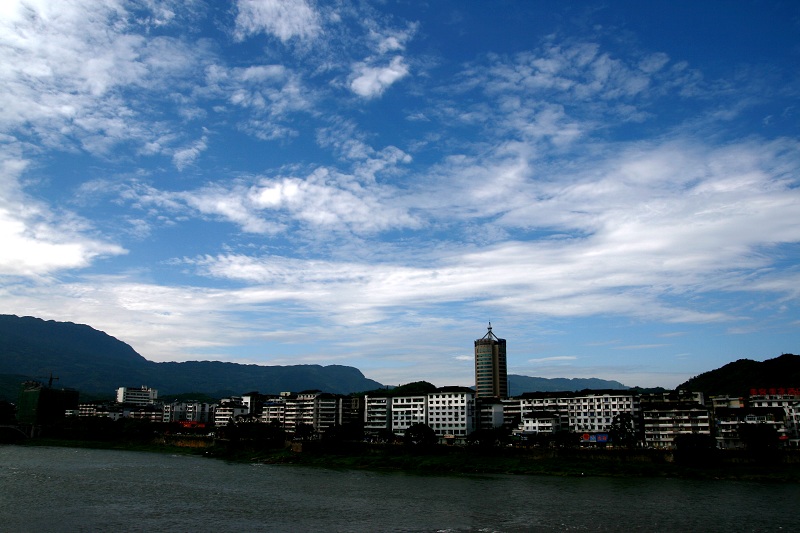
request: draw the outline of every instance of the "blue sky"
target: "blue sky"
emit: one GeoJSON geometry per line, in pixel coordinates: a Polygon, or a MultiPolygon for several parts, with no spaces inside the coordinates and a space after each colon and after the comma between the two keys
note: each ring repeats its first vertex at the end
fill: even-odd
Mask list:
{"type": "Polygon", "coordinates": [[[337,364],[357,366],[368,377],[389,385],[425,379],[440,386],[473,384],[473,340],[484,336],[488,321],[508,343],[509,373],[546,377],[601,377],[632,385],[673,387],[690,377],[740,358],[761,360],[800,351],[800,143],[800,7],[794,2],[394,2],[75,0],[5,0],[0,7],[0,312],[85,323],[123,340],[152,361],[215,360],[274,365],[337,364]]]}

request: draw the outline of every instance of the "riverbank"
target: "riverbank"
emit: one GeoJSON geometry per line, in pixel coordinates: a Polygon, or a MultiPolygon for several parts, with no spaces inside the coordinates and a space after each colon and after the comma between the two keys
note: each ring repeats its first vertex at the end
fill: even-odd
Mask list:
{"type": "Polygon", "coordinates": [[[800,483],[800,465],[789,463],[760,464],[717,461],[703,465],[687,465],[664,461],[663,454],[631,454],[576,450],[561,450],[545,453],[514,450],[501,450],[490,452],[456,448],[433,451],[415,451],[402,449],[376,450],[360,454],[296,453],[285,451],[240,456],[241,460],[271,464],[291,464],[331,468],[400,471],[421,474],[471,475],[490,474],[613,477],[639,477],[743,480],[765,482],[800,483]]]}
{"type": "Polygon", "coordinates": [[[79,441],[41,438],[25,441],[24,446],[48,446],[77,447],[191,455],[242,463],[294,465],[335,469],[407,472],[419,475],[470,475],[493,474],[565,476],[719,479],[787,483],[800,483],[800,455],[790,452],[771,457],[769,462],[750,459],[744,454],[717,451],[703,462],[684,464],[675,461],[671,453],[657,450],[541,449],[479,449],[437,446],[425,450],[393,445],[367,445],[360,443],[334,449],[307,445],[302,452],[298,447],[266,448],[250,443],[218,441],[207,447],[176,446],[163,441],[143,442],[129,442],[79,441]]]}

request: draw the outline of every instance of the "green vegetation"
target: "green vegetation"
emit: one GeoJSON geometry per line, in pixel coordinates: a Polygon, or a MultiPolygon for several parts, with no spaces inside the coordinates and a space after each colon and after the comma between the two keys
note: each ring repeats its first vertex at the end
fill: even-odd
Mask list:
{"type": "Polygon", "coordinates": [[[633,416],[628,413],[623,413],[615,416],[609,429],[609,435],[612,441],[618,445],[630,449],[635,447],[637,443],[643,440],[643,435],[639,434],[636,429],[636,425],[633,416]]]}
{"type": "Polygon", "coordinates": [[[373,396],[386,396],[391,397],[396,396],[425,395],[436,390],[437,386],[425,381],[417,381],[390,388],[383,388],[375,389],[358,393],[358,396],[362,396],[366,395],[373,396]]]}
{"type": "Polygon", "coordinates": [[[675,390],[700,391],[707,397],[718,395],[747,396],[751,388],[790,387],[797,387],[800,382],[800,355],[784,354],[778,357],[760,362],[744,359],[730,363],[718,369],[703,373],[678,386],[675,390]]]}
{"type": "Polygon", "coordinates": [[[779,464],[767,465],[747,461],[743,455],[735,452],[723,454],[704,464],[685,464],[674,461],[671,452],[650,450],[590,449],[564,449],[486,448],[438,446],[424,448],[402,445],[369,445],[354,442],[347,452],[327,450],[323,447],[309,448],[301,452],[295,452],[284,449],[262,449],[241,444],[237,446],[219,445],[205,451],[206,455],[222,459],[270,464],[288,464],[339,469],[360,469],[382,471],[399,471],[417,474],[436,474],[459,475],[492,474],[624,477],[676,477],[706,479],[730,479],[800,483],[800,456],[793,454],[779,464]]]}

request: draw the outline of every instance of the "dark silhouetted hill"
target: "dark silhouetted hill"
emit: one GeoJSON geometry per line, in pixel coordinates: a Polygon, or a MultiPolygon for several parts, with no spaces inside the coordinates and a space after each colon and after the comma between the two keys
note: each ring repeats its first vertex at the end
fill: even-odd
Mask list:
{"type": "Polygon", "coordinates": [[[509,394],[515,396],[528,392],[549,392],[572,391],[579,391],[587,389],[602,390],[610,389],[617,390],[629,389],[630,388],[616,381],[612,381],[595,378],[551,378],[531,377],[519,375],[508,375],[510,389],[509,394]]]}
{"type": "Polygon", "coordinates": [[[250,391],[273,393],[314,389],[343,394],[381,388],[381,384],[366,377],[355,367],[336,365],[323,366],[317,365],[268,366],[204,361],[156,363],[145,359],[126,343],[88,326],[65,322],[47,321],[38,318],[0,315],[0,374],[15,376],[0,379],[0,383],[24,377],[47,381],[51,374],[59,378],[53,386],[74,388],[86,393],[113,395],[117,387],[146,385],[159,390],[159,396],[189,392],[203,393],[218,397],[250,391]]]}
{"type": "Polygon", "coordinates": [[[699,375],[676,387],[678,389],[703,392],[706,397],[721,395],[747,396],[751,388],[800,388],[800,356],[791,354],[784,354],[778,357],[760,362],[747,359],[741,359],[723,366],[717,369],[699,375]]]}

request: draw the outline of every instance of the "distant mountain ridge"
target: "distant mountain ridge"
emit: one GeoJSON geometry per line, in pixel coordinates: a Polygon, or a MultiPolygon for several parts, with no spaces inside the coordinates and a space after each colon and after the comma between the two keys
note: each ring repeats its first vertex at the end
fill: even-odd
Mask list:
{"type": "Polygon", "coordinates": [[[218,396],[223,396],[254,391],[269,393],[315,389],[344,394],[384,387],[379,382],[366,378],[357,368],[340,365],[311,365],[267,366],[207,361],[175,362],[158,363],[147,360],[127,344],[103,332],[84,325],[66,322],[46,321],[38,318],[0,315],[0,374],[15,374],[46,381],[51,373],[59,378],[55,385],[74,388],[87,393],[111,395],[117,387],[146,385],[158,389],[160,397],[187,392],[200,392],[218,396]]]}
{"type": "Polygon", "coordinates": [[[588,389],[602,389],[625,390],[631,388],[617,381],[594,378],[551,378],[531,377],[519,375],[508,375],[509,387],[509,395],[515,396],[528,392],[547,392],[578,391],[588,389]]]}
{"type": "MultiPolygon", "coordinates": [[[[18,388],[19,380],[29,378],[47,381],[51,372],[60,379],[54,385],[75,388],[87,394],[112,395],[116,387],[147,385],[158,389],[160,397],[188,393],[201,393],[214,397],[222,397],[252,391],[271,393],[314,389],[343,394],[381,389],[385,386],[364,376],[357,368],[339,365],[306,365],[268,366],[208,361],[172,362],[157,363],[147,360],[127,344],[103,332],[85,325],[0,314],[0,389],[18,388]]],[[[725,394],[746,396],[751,388],[800,388],[800,355],[784,354],[761,362],[741,359],[697,376],[675,388],[702,392],[707,396],[725,394]]],[[[551,392],[596,389],[622,390],[631,388],[617,381],[594,378],[542,378],[512,374],[508,376],[511,396],[530,392],[551,392]]],[[[5,398],[15,402],[16,393],[5,398]]]]}

